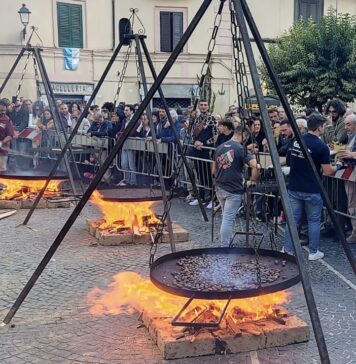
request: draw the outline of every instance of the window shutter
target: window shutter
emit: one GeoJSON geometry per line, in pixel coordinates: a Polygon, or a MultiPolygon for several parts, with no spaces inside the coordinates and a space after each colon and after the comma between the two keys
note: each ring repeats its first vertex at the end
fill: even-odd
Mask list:
{"type": "Polygon", "coordinates": [[[180,40],[183,34],[183,13],[181,12],[176,12],[172,13],[172,52],[180,40]]]}
{"type": "Polygon", "coordinates": [[[71,19],[72,41],[72,48],[83,48],[83,27],[82,10],[82,6],[80,5],[76,5],[70,4],[71,10],[71,19]]]}
{"type": "Polygon", "coordinates": [[[163,52],[171,52],[172,50],[172,38],[171,17],[171,13],[169,12],[160,12],[160,51],[163,52]]]}
{"type": "Polygon", "coordinates": [[[78,48],[83,48],[83,27],[82,10],[82,6],[80,5],[57,2],[57,11],[58,31],[59,47],[78,48]]]}

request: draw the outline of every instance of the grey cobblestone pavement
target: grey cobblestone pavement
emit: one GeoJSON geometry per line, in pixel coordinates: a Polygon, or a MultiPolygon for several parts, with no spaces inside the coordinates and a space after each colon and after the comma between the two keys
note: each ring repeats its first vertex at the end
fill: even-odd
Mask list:
{"type": "MultiPolygon", "coordinates": [[[[164,363],[158,350],[144,328],[137,329],[138,314],[95,317],[89,313],[89,306],[86,300],[87,293],[95,287],[104,288],[109,285],[115,273],[131,270],[148,277],[148,264],[149,246],[136,245],[116,247],[93,246],[94,239],[85,229],[85,218],[100,216],[95,207],[88,205],[67,236],[50,263],[20,309],[10,325],[0,328],[0,363],[7,364],[38,363],[148,363],[164,363]]],[[[69,209],[37,210],[29,224],[37,231],[22,227],[15,227],[24,220],[26,212],[20,211],[10,218],[0,221],[0,316],[2,320],[69,215],[69,209]]],[[[307,263],[332,363],[342,364],[356,363],[356,291],[319,262],[307,263]]],[[[254,357],[247,353],[236,355],[206,357],[173,361],[179,363],[319,363],[319,358],[314,338],[312,334],[310,342],[291,346],[260,351],[254,357]]],[[[181,200],[174,200],[171,218],[190,231],[190,242],[178,245],[178,249],[210,246],[210,226],[202,221],[197,208],[189,207],[181,200]]],[[[327,238],[323,243],[327,262],[342,273],[356,286],[356,280],[339,246],[327,238]]],[[[301,318],[310,322],[301,284],[291,289],[292,297],[289,308],[301,318]]],[[[159,245],[158,256],[169,252],[169,245],[159,245]]]]}

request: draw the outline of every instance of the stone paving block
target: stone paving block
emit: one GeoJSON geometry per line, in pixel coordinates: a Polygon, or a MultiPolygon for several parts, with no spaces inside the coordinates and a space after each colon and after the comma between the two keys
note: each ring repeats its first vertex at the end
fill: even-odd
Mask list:
{"type": "Polygon", "coordinates": [[[172,318],[155,317],[144,311],[142,317],[144,324],[148,329],[149,333],[161,352],[164,359],[173,359],[202,356],[225,352],[230,354],[234,354],[263,349],[270,347],[283,346],[295,343],[309,341],[309,329],[307,324],[292,314],[285,318],[286,324],[282,325],[270,320],[263,322],[263,326],[258,326],[252,323],[243,323],[238,325],[243,335],[236,337],[227,331],[218,330],[213,336],[209,331],[204,330],[196,336],[195,340],[191,340],[191,336],[184,337],[177,340],[174,334],[174,329],[171,324],[172,318]]]}
{"type": "MultiPolygon", "coordinates": [[[[100,245],[111,246],[126,244],[151,244],[152,240],[150,233],[142,233],[141,236],[126,232],[113,233],[103,230],[97,229],[104,220],[87,219],[86,224],[88,230],[91,235],[95,236],[98,240],[100,245]]],[[[176,243],[189,241],[189,234],[186,229],[178,224],[174,223],[172,225],[174,237],[176,243]]],[[[162,243],[169,243],[169,235],[167,230],[165,229],[163,234],[162,243]]]]}
{"type": "Polygon", "coordinates": [[[70,201],[64,201],[47,200],[46,203],[46,207],[50,209],[55,208],[69,208],[71,205],[70,201]]]}
{"type": "MultiPolygon", "coordinates": [[[[24,209],[29,209],[33,206],[34,200],[32,199],[26,199],[21,201],[21,208],[24,209]]],[[[45,199],[41,199],[36,207],[36,209],[45,209],[47,206],[46,201],[45,199]]]]}
{"type": "Polygon", "coordinates": [[[0,200],[0,209],[20,209],[21,207],[21,201],[11,200],[0,200]]]}
{"type": "Polygon", "coordinates": [[[305,322],[301,320],[296,316],[292,315],[287,318],[285,327],[273,321],[269,321],[268,325],[261,327],[266,337],[265,348],[269,347],[284,346],[297,343],[305,342],[310,339],[310,335],[309,326],[305,322]],[[285,334],[287,330],[288,334],[285,334]]]}

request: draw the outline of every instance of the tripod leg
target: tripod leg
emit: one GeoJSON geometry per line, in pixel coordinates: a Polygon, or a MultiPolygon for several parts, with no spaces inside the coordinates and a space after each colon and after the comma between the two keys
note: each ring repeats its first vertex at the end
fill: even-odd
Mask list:
{"type": "MultiPolygon", "coordinates": [[[[58,116],[55,112],[56,109],[55,105],[55,101],[53,95],[50,91],[50,86],[44,72],[42,63],[38,56],[39,56],[38,49],[33,49],[34,55],[37,62],[43,83],[49,104],[52,114],[56,116],[57,120],[54,119],[54,124],[58,137],[61,149],[62,149],[63,140],[62,142],[61,137],[58,128],[58,122],[59,124],[58,116]]],[[[70,168],[69,161],[66,154],[64,160],[64,161],[68,174],[73,191],[76,196],[75,184],[70,168]]],[[[28,215],[32,215],[37,205],[35,200],[31,207],[28,215]]],[[[25,220],[24,225],[26,225],[29,220],[25,220]]],[[[57,112],[58,114],[58,109],[57,112]]]]}
{"type": "MultiPolygon", "coordinates": [[[[147,107],[165,78],[185,45],[211,3],[211,0],[205,0],[198,10],[176,47],[171,54],[165,65],[158,76],[156,80],[153,84],[131,120],[111,151],[80,200],[52,244],[25,286],[22,290],[3,321],[4,324],[8,324],[12,319],[31,290],[55,253],[70,229],[76,220],[109,167],[126,140],[135,127],[137,122],[144,111],[147,107]]],[[[106,70],[104,79],[112,64],[115,58],[113,58],[109,63],[106,70]]],[[[121,46],[113,53],[116,56],[121,46]]],[[[71,142],[72,134],[67,143],[71,142]]],[[[66,145],[61,154],[68,146],[66,145]]],[[[78,131],[74,129],[75,134],[78,131]]],[[[53,171],[58,167],[56,166],[53,171]]]]}
{"type": "MultiPolygon", "coordinates": [[[[155,126],[153,122],[151,109],[149,105],[146,110],[150,125],[156,165],[158,172],[163,198],[164,209],[168,209],[169,202],[167,196],[163,174],[161,160],[159,153],[156,134],[155,130],[155,126]]],[[[136,50],[138,58],[138,63],[140,70],[144,92],[144,95],[147,95],[148,91],[147,83],[140,45],[139,36],[135,35],[136,50]]],[[[169,235],[171,247],[172,252],[176,252],[172,223],[170,217],[169,210],[167,213],[167,227],[169,235]]],[[[174,125],[171,126],[174,128],[174,125]]]]}
{"type": "Polygon", "coordinates": [[[43,196],[50,182],[53,178],[56,172],[58,167],[62,161],[75,136],[84,117],[88,112],[91,105],[107,76],[121,49],[123,45],[122,43],[119,43],[112,56],[102,75],[93,92],[88,102],[78,120],[60,154],[55,162],[49,175],[44,185],[41,190],[36,197],[33,207],[29,212],[24,220],[23,224],[26,225],[32,215],[34,210],[43,196]]]}
{"type": "MultiPolygon", "coordinates": [[[[288,197],[286,185],[282,171],[277,150],[267,112],[267,106],[263,94],[257,68],[251,43],[249,36],[245,18],[250,19],[249,22],[251,25],[251,15],[243,10],[241,0],[232,0],[235,8],[235,13],[237,22],[240,28],[241,35],[249,65],[250,71],[256,94],[257,99],[261,113],[263,123],[274,168],[284,210],[291,235],[296,259],[300,273],[307,303],[322,363],[330,363],[330,361],[322,328],[306,267],[304,265],[304,261],[298,235],[296,224],[293,217],[293,212],[288,197]]],[[[244,9],[246,10],[247,6],[244,0],[245,5],[244,9]]]]}
{"type": "MultiPolygon", "coordinates": [[[[189,178],[191,182],[194,195],[198,197],[197,198],[199,203],[200,210],[205,221],[208,221],[208,218],[197,188],[194,174],[188,161],[181,145],[179,142],[179,137],[177,132],[173,124],[172,116],[170,115],[168,106],[161,87],[159,87],[158,91],[162,102],[167,114],[168,119],[172,127],[173,132],[177,141],[178,141],[177,146],[178,151],[182,159],[187,171],[189,178]]],[[[140,39],[145,55],[147,61],[152,75],[154,80],[156,80],[157,76],[154,66],[145,42],[142,36],[140,39]]]]}
{"type": "MultiPolygon", "coordinates": [[[[43,73],[42,80],[44,75],[44,77],[48,85],[50,99],[51,99],[53,104],[55,113],[60,127],[62,131],[65,145],[68,140],[68,139],[65,128],[60,117],[58,109],[55,106],[55,99],[54,95],[48,75],[40,50],[36,49],[35,50],[35,55],[37,52],[37,59],[38,57],[37,63],[39,60],[42,66],[42,71],[43,73]]],[[[80,182],[81,190],[82,194],[84,192],[84,188],[80,178],[81,177],[79,171],[77,164],[75,162],[74,154],[71,145],[68,148],[70,156],[74,165],[75,170],[80,182]]],[[[73,185],[73,191],[75,195],[77,195],[74,183],[73,185]]]]}
{"type": "Polygon", "coordinates": [[[0,96],[3,91],[12,75],[18,64],[24,54],[26,50],[26,48],[22,48],[15,61],[9,72],[5,78],[0,88],[0,96]]]}

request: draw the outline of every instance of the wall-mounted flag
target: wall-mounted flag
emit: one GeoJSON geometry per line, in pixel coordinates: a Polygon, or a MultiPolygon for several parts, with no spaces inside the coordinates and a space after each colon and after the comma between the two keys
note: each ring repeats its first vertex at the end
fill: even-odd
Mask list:
{"type": "Polygon", "coordinates": [[[64,48],[64,55],[65,69],[68,70],[75,70],[78,68],[80,57],[80,49],[76,48],[64,48]]]}

